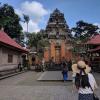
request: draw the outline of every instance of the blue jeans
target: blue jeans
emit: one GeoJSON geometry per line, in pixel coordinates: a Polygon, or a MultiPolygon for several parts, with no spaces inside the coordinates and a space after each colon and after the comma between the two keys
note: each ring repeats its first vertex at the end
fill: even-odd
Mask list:
{"type": "Polygon", "coordinates": [[[65,82],[68,78],[68,72],[67,72],[63,74],[63,78],[65,82]]]}

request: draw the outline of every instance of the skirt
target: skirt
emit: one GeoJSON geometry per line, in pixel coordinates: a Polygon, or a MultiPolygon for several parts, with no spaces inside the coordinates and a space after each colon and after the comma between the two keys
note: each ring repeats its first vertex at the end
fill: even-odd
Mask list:
{"type": "Polygon", "coordinates": [[[93,100],[93,94],[79,94],[78,100],[93,100]]]}

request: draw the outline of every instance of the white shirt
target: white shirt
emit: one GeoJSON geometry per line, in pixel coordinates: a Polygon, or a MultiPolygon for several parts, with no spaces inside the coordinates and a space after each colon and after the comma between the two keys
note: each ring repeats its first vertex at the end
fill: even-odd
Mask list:
{"type": "Polygon", "coordinates": [[[43,66],[45,64],[45,60],[43,58],[42,63],[43,66]]]}
{"type": "MultiPolygon", "coordinates": [[[[97,86],[94,76],[90,73],[88,73],[89,82],[93,90],[96,88],[97,88],[97,86]]],[[[79,91],[78,92],[82,94],[92,94],[93,92],[89,86],[89,88],[87,87],[85,88],[79,88],[79,91]]]]}

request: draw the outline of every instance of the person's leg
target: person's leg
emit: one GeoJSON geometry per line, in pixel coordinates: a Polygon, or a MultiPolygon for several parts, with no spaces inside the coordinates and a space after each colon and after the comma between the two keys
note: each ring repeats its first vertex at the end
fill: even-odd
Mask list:
{"type": "Polygon", "coordinates": [[[64,81],[68,80],[67,79],[66,73],[64,73],[64,81]]]}
{"type": "Polygon", "coordinates": [[[68,70],[66,73],[66,81],[68,78],[68,70]]]}

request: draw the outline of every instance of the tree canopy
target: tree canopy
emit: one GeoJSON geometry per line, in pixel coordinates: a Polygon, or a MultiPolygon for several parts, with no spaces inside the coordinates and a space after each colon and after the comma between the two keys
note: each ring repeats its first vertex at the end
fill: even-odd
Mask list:
{"type": "Polygon", "coordinates": [[[27,25],[27,34],[28,32],[28,24],[30,19],[28,15],[23,14],[24,19],[27,25]]]}
{"type": "Polygon", "coordinates": [[[24,19],[26,23],[28,23],[30,19],[28,15],[23,14],[24,19]]]}
{"type": "Polygon", "coordinates": [[[19,16],[16,14],[13,7],[7,4],[2,4],[4,5],[0,4],[0,27],[3,27],[5,32],[12,38],[20,39],[20,36],[22,32],[22,27],[19,22],[20,20],[19,16]]]}
{"type": "Polygon", "coordinates": [[[36,49],[41,48],[43,48],[49,44],[47,43],[49,43],[47,38],[46,38],[45,34],[40,31],[41,32],[35,33],[35,32],[28,34],[27,33],[28,42],[28,46],[31,47],[35,47],[36,49]]]}
{"type": "Polygon", "coordinates": [[[76,33],[75,34],[74,37],[81,40],[81,41],[85,41],[89,39],[90,37],[95,35],[98,34],[97,30],[99,29],[98,26],[91,24],[83,21],[79,21],[76,23],[76,27],[72,28],[72,31],[76,33]]]}

